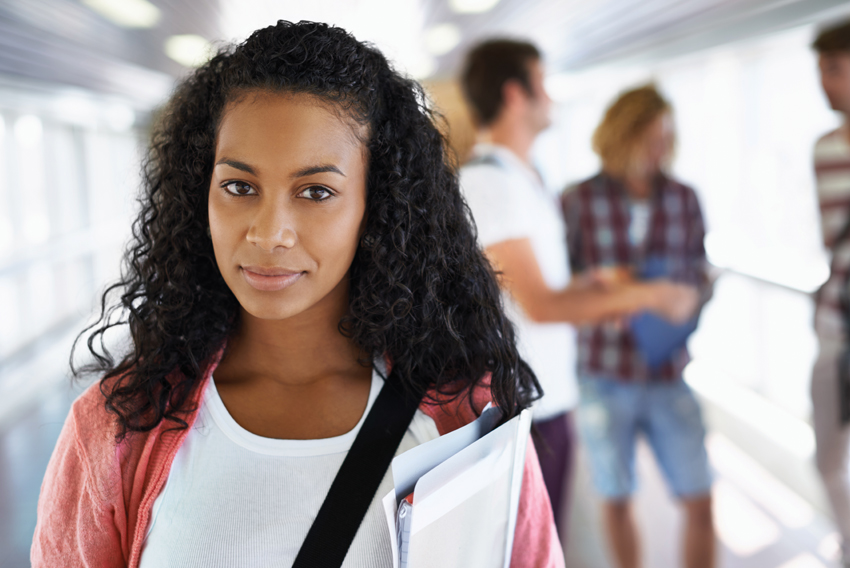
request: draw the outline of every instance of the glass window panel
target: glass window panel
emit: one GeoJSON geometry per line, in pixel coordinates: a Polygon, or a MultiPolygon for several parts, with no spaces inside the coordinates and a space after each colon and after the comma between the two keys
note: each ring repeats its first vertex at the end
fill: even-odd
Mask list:
{"type": "Polygon", "coordinates": [[[55,234],[60,235],[85,227],[88,223],[88,219],[84,186],[82,151],[77,135],[72,126],[51,124],[45,139],[47,160],[51,166],[47,171],[48,194],[50,195],[51,213],[55,234]]]}
{"type": "Polygon", "coordinates": [[[40,118],[30,113],[17,117],[14,126],[14,137],[16,152],[14,184],[14,192],[19,195],[18,205],[21,216],[21,230],[24,243],[28,245],[37,245],[46,242],[50,236],[50,221],[45,188],[45,166],[44,162],[43,125],[40,118]]]}
{"type": "Polygon", "coordinates": [[[56,297],[54,279],[54,272],[52,266],[46,262],[38,262],[33,264],[26,270],[26,277],[27,283],[25,293],[26,316],[30,322],[30,332],[31,338],[50,329],[57,322],[56,309],[56,297]]]}

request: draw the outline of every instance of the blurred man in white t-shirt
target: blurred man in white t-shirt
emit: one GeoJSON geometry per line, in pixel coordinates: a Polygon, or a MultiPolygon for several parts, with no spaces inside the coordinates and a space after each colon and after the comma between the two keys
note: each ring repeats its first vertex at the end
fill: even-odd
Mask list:
{"type": "Polygon", "coordinates": [[[573,460],[574,438],[570,413],[578,404],[575,330],[571,325],[618,318],[649,309],[674,320],[683,318],[688,300],[687,292],[669,283],[632,283],[602,287],[592,275],[571,282],[564,223],[556,197],[545,189],[538,173],[531,164],[530,151],[536,136],[550,125],[551,100],[544,89],[544,70],[539,51],[530,43],[508,40],[491,40],[478,45],[468,54],[462,76],[462,86],[480,133],[471,159],[461,170],[461,186],[478,230],[479,243],[500,275],[507,309],[516,326],[520,352],[535,373],[545,393],[534,407],[534,423],[540,435],[537,449],[556,520],[563,536],[573,460]]]}

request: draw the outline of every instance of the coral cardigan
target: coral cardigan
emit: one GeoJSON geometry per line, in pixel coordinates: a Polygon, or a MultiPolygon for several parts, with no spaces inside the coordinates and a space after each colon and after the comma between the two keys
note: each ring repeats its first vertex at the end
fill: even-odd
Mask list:
{"type": "MultiPolygon", "coordinates": [[[[203,380],[194,391],[186,407],[196,409],[184,415],[189,428],[181,430],[168,430],[174,425],[162,423],[151,431],[129,435],[121,442],[116,442],[117,425],[114,416],[106,411],[98,384],[91,385],[73,404],[49,463],[42,486],[38,506],[38,520],[31,551],[32,568],[91,567],[138,567],[154,501],[163,489],[173,460],[193,423],[207,382],[217,364],[217,356],[207,367],[203,380]]],[[[511,564],[512,568],[558,568],[564,566],[564,557],[554,524],[552,512],[533,444],[529,443],[527,453],[511,564]]],[[[434,403],[427,396],[419,408],[434,420],[440,435],[444,434],[472,421],[475,417],[466,397],[457,397],[454,402],[443,400],[434,403]]],[[[474,396],[476,407],[482,408],[489,396],[488,388],[480,388],[474,396]]]]}

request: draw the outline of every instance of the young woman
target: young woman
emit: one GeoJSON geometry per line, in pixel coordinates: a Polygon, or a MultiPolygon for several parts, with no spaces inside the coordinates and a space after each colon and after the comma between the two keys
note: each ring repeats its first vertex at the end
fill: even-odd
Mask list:
{"type": "MultiPolygon", "coordinates": [[[[220,53],[180,85],[154,133],[145,171],[144,192],[123,279],[111,289],[121,291],[120,302],[103,312],[87,341],[103,378],[76,401],[57,444],[42,487],[32,558],[34,566],[292,566],[347,454],[385,387],[418,401],[395,454],[468,423],[491,399],[509,419],[536,397],[536,379],[516,352],[513,329],[501,310],[497,282],[480,250],[441,137],[419,86],[395,73],[380,52],[325,24],[282,22],[253,34],[245,43],[220,53]],[[132,341],[128,352],[115,360],[103,346],[104,335],[117,324],[127,324],[132,341]]],[[[533,446],[529,445],[511,566],[561,566],[563,560],[533,446]]],[[[341,565],[355,567],[392,566],[389,535],[378,500],[392,488],[388,471],[368,498],[365,516],[347,511],[342,515],[363,518],[341,565]]]]}

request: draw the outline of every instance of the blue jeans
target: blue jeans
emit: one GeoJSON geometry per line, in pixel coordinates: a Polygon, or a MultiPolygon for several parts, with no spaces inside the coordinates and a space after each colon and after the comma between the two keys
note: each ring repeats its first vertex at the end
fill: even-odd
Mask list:
{"type": "Polygon", "coordinates": [[[704,442],[705,430],[698,403],[687,384],[681,379],[672,382],[632,383],[597,377],[580,377],[581,401],[578,412],[578,421],[581,438],[588,452],[595,487],[607,500],[619,500],[630,496],[636,488],[634,465],[635,442],[639,432],[645,435],[673,493],[680,498],[701,496],[710,492],[711,476],[704,442]]]}

